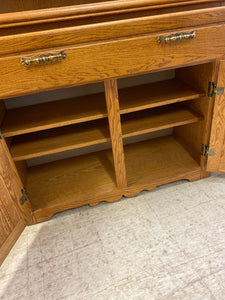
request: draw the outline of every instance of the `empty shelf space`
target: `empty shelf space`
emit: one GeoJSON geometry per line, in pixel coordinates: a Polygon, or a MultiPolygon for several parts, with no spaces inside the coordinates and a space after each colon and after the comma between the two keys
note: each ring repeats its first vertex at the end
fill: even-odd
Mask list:
{"type": "Polygon", "coordinates": [[[205,95],[205,93],[197,90],[191,87],[176,78],[159,82],[150,83],[148,84],[121,89],[119,91],[120,106],[120,110],[121,114],[123,114],[141,110],[174,103],[184,101],[196,99],[205,95]]]}
{"type": "Polygon", "coordinates": [[[54,129],[18,136],[13,138],[10,150],[12,156],[15,161],[25,160],[46,155],[60,152],[79,148],[98,144],[110,141],[110,136],[108,128],[108,123],[106,119],[103,119],[80,124],[72,125],[54,129]]]}
{"type": "Polygon", "coordinates": [[[1,129],[5,137],[8,137],[49,129],[77,123],[89,121],[107,117],[105,98],[104,93],[78,97],[72,99],[68,99],[55,101],[8,110],[1,129]]]}
{"type": "Polygon", "coordinates": [[[188,124],[196,122],[203,120],[203,116],[193,111],[184,104],[176,104],[174,105],[170,105],[163,107],[146,110],[130,114],[122,115],[122,133],[124,138],[137,135],[156,131],[160,130],[174,127],[188,124]]]}
{"type": "Polygon", "coordinates": [[[53,162],[29,168],[28,172],[26,189],[34,212],[40,221],[41,216],[51,215],[59,211],[86,204],[87,204],[91,201],[101,202],[99,201],[106,199],[108,194],[116,194],[111,192],[116,190],[116,183],[114,171],[113,159],[111,149],[81,156],[53,162]]]}
{"type": "Polygon", "coordinates": [[[183,146],[172,136],[167,136],[153,139],[148,141],[132,144],[125,147],[125,159],[127,174],[128,186],[132,186],[143,187],[150,185],[154,187],[165,183],[175,181],[173,180],[185,179],[196,171],[197,173],[201,171],[200,167],[183,146]]]}

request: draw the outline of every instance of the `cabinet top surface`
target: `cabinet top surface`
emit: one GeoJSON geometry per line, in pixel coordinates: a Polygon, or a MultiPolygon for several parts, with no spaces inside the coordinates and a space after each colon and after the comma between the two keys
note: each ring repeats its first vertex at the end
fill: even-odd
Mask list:
{"type": "Polygon", "coordinates": [[[188,3],[193,4],[198,4],[220,2],[222,5],[223,1],[211,0],[191,0],[187,1],[179,0],[74,0],[46,0],[48,1],[40,0],[20,0],[18,1],[0,1],[0,13],[2,14],[7,13],[11,13],[27,11],[49,9],[53,10],[59,8],[63,8],[74,9],[72,8],[80,9],[85,7],[89,9],[93,9],[97,7],[105,7],[109,9],[109,10],[118,7],[123,8],[134,7],[136,8],[144,6],[154,6],[159,5],[163,7],[170,5],[184,5],[188,3]]]}
{"type": "Polygon", "coordinates": [[[136,8],[144,6],[150,6],[148,7],[159,5],[163,7],[170,5],[185,5],[187,2],[192,4],[198,3],[198,4],[218,2],[222,2],[224,1],[208,0],[191,0],[187,1],[179,0],[74,0],[46,0],[48,1],[42,0],[20,0],[18,1],[0,1],[0,14],[4,14],[28,11],[48,9],[49,10],[61,9],[65,8],[70,9],[76,8],[77,9],[86,8],[91,10],[97,8],[95,7],[102,8],[113,9],[117,7],[122,8],[127,8],[132,7],[136,8]]]}
{"type": "Polygon", "coordinates": [[[17,20],[27,22],[31,22],[33,18],[37,21],[38,19],[42,20],[47,18],[50,19],[54,19],[60,17],[77,16],[103,13],[121,13],[133,11],[146,10],[163,10],[171,8],[175,9],[177,7],[181,12],[183,7],[185,11],[186,6],[197,5],[198,10],[202,6],[210,8],[210,7],[221,6],[225,5],[224,1],[208,0],[191,0],[187,1],[179,0],[74,0],[46,0],[21,0],[17,1],[13,0],[14,1],[0,1],[0,24],[11,22],[16,22],[17,20]]]}

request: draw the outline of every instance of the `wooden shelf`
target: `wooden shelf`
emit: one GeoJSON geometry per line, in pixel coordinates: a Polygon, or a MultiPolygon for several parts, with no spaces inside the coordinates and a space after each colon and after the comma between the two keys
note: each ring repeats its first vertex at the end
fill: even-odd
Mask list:
{"type": "Polygon", "coordinates": [[[176,78],[172,79],[133,87],[126,88],[119,90],[120,108],[121,115],[123,114],[141,110],[160,106],[199,98],[206,94],[191,87],[176,78]]]}
{"type": "Polygon", "coordinates": [[[10,110],[6,114],[2,127],[2,130],[5,137],[9,137],[33,132],[79,123],[103,118],[107,116],[104,92],[100,94],[96,94],[69,99],[28,106],[10,110]]]}
{"type": "MultiPolygon", "coordinates": [[[[20,161],[51,154],[74,149],[98,144],[110,141],[110,134],[108,128],[108,121],[104,119],[73,125],[63,127],[14,137],[10,149],[14,161],[20,161]]],[[[151,132],[159,130],[187,124],[200,121],[203,117],[192,111],[184,105],[173,105],[152,109],[125,115],[122,116],[122,126],[123,138],[151,132]]]]}
{"type": "MultiPolygon", "coordinates": [[[[107,113],[104,93],[103,93],[86,96],[34,105],[10,110],[7,112],[2,126],[2,130],[5,137],[9,137],[68,125],[99,119],[107,117],[107,113]]],[[[119,91],[120,99],[120,104],[121,114],[132,112],[164,105],[198,98],[204,95],[204,93],[199,92],[176,79],[175,79],[128,88],[122,89],[119,91]]]]}
{"type": "Polygon", "coordinates": [[[188,124],[196,122],[203,120],[203,116],[202,116],[195,112],[191,110],[183,104],[174,104],[176,105],[171,105],[163,107],[147,110],[125,115],[122,116],[122,133],[124,138],[146,133],[148,133],[160,130],[174,127],[188,124]]]}
{"type": "Polygon", "coordinates": [[[28,172],[26,189],[29,196],[34,214],[38,221],[46,220],[53,214],[60,211],[87,204],[96,204],[101,201],[114,201],[120,198],[124,194],[128,196],[134,194],[135,188],[138,193],[144,189],[151,189],[161,184],[181,179],[196,178],[200,178],[201,168],[185,149],[172,135],[168,137],[158,138],[144,142],[132,144],[125,147],[125,157],[128,185],[128,191],[121,191],[117,189],[116,184],[113,163],[113,159],[111,150],[107,150],[77,157],[54,162],[29,168],[28,172]]]}
{"type": "Polygon", "coordinates": [[[137,186],[139,191],[149,187],[151,189],[159,185],[181,179],[187,179],[189,175],[193,174],[196,170],[197,175],[201,171],[200,167],[187,151],[173,136],[157,138],[148,141],[132,144],[125,147],[125,158],[127,174],[128,186],[137,186]]]}
{"type": "Polygon", "coordinates": [[[108,150],[54,162],[29,168],[28,172],[26,189],[29,196],[34,213],[38,220],[45,219],[49,214],[49,217],[56,212],[71,208],[76,207],[96,201],[96,204],[102,200],[107,199],[107,195],[112,198],[116,197],[120,198],[122,195],[117,194],[116,183],[113,164],[113,159],[111,150],[108,150]]]}
{"type": "Polygon", "coordinates": [[[81,124],[67,126],[60,128],[48,130],[41,132],[28,134],[20,136],[14,137],[10,148],[11,154],[15,162],[16,161],[25,160],[46,155],[60,152],[79,148],[98,144],[110,141],[110,136],[108,128],[108,121],[105,119],[101,120],[93,121],[81,124]]]}

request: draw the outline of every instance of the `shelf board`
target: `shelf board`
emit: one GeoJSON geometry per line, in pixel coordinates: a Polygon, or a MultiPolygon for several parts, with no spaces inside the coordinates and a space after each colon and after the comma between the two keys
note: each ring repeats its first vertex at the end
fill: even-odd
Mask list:
{"type": "Polygon", "coordinates": [[[141,110],[165,105],[184,101],[196,99],[206,95],[204,92],[198,91],[179,80],[175,78],[173,79],[157,82],[126,88],[119,90],[120,108],[121,115],[122,114],[133,112],[141,110]]]}
{"type": "Polygon", "coordinates": [[[26,189],[30,199],[34,215],[38,222],[49,218],[55,213],[60,211],[87,204],[96,204],[101,201],[113,201],[118,200],[124,193],[127,197],[129,194],[134,195],[134,191],[139,192],[144,189],[151,189],[162,184],[181,179],[200,178],[201,170],[199,164],[195,161],[181,144],[172,136],[167,136],[125,146],[125,157],[128,185],[127,191],[121,191],[117,189],[113,164],[113,159],[111,150],[107,150],[77,157],[66,159],[29,168],[28,172],[26,189]]]}
{"type": "Polygon", "coordinates": [[[203,120],[203,116],[200,115],[189,108],[183,104],[176,104],[174,105],[170,105],[163,107],[155,108],[150,110],[146,110],[130,114],[124,115],[122,117],[122,133],[124,138],[133,136],[152,132],[160,130],[188,124],[196,122],[203,120]]]}
{"type": "MultiPolygon", "coordinates": [[[[19,161],[65,151],[99,144],[110,141],[110,136],[108,127],[108,123],[106,119],[102,119],[84,123],[67,126],[63,127],[14,137],[12,141],[10,150],[14,161],[19,161]]],[[[122,130],[124,138],[168,128],[188,124],[199,121],[203,119],[201,116],[194,112],[184,105],[176,105],[169,106],[152,109],[125,115],[122,116],[122,130]]]]}
{"type": "MultiPolygon", "coordinates": [[[[10,137],[39,131],[75,124],[107,117],[107,112],[104,93],[101,93],[69,99],[61,100],[39,104],[8,110],[1,129],[5,137],[10,137]]],[[[120,99],[120,104],[121,114],[132,112],[164,105],[198,98],[204,95],[204,93],[199,92],[176,79],[170,80],[122,89],[119,91],[120,99]]]]}
{"type": "Polygon", "coordinates": [[[1,129],[5,137],[9,137],[58,127],[99,119],[107,117],[107,115],[104,92],[99,94],[96,94],[61,100],[39,104],[8,110],[1,129]]]}
{"type": "Polygon", "coordinates": [[[80,206],[95,201],[100,202],[100,199],[104,199],[108,195],[114,196],[117,192],[115,176],[113,164],[112,150],[107,150],[85,155],[53,162],[29,168],[28,172],[26,189],[30,199],[33,210],[40,220],[42,216],[49,216],[49,217],[58,211],[80,206]]]}
{"type": "Polygon", "coordinates": [[[154,139],[125,146],[125,161],[126,165],[128,186],[132,186],[137,187],[140,191],[150,186],[155,188],[156,186],[176,180],[181,179],[186,179],[195,172],[199,173],[201,169],[198,163],[194,160],[183,146],[172,136],[168,136],[154,139]]]}
{"type": "Polygon", "coordinates": [[[14,137],[10,148],[11,154],[15,162],[16,161],[25,160],[33,158],[51,154],[65,151],[84,147],[99,144],[110,141],[110,136],[108,128],[108,123],[106,119],[79,124],[72,125],[54,129],[48,130],[42,132],[32,133],[24,135],[14,137]]]}

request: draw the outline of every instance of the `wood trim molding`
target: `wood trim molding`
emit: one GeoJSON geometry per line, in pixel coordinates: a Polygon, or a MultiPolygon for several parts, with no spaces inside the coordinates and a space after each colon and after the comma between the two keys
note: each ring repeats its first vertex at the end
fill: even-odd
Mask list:
{"type": "Polygon", "coordinates": [[[67,48],[65,47],[76,44],[76,46],[83,44],[97,41],[98,42],[125,37],[148,34],[168,30],[174,30],[174,29],[208,25],[208,23],[213,24],[223,23],[225,19],[225,7],[215,7],[217,8],[203,9],[192,11],[172,13],[163,17],[163,23],[161,15],[123,20],[112,22],[108,22],[97,24],[91,24],[83,26],[79,26],[42,31],[20,34],[9,36],[0,36],[0,54],[3,55],[11,54],[20,52],[37,51],[44,48],[46,52],[48,48],[59,47],[67,48]]]}
{"type": "Polygon", "coordinates": [[[58,21],[62,19],[80,16],[86,17],[87,15],[92,16],[109,13],[119,13],[132,10],[149,9],[153,9],[163,7],[167,7],[180,6],[184,5],[209,3],[216,2],[221,2],[217,0],[193,0],[185,1],[173,0],[175,1],[167,0],[126,0],[116,0],[118,1],[100,2],[88,4],[68,6],[34,10],[22,11],[17,12],[5,13],[0,14],[0,27],[5,27],[22,25],[27,24],[33,24],[43,22],[47,22],[58,21]]]}

